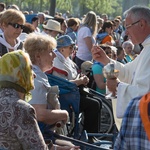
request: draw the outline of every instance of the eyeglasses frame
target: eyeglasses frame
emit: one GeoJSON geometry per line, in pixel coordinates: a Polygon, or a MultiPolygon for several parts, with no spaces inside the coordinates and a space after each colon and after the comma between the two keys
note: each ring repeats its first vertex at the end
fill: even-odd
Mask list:
{"type": "Polygon", "coordinates": [[[140,22],[140,20],[139,20],[135,22],[130,24],[125,27],[127,29],[136,24],[140,22]]]}
{"type": "Polygon", "coordinates": [[[16,29],[20,29],[19,28],[23,29],[24,27],[24,25],[21,25],[17,23],[8,23],[8,25],[10,25],[16,29]]]}

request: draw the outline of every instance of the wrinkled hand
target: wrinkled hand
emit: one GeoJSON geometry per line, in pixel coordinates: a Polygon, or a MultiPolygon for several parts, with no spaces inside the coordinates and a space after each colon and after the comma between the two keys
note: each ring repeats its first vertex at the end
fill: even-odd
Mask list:
{"type": "Polygon", "coordinates": [[[84,75],[81,77],[80,78],[83,85],[87,85],[89,82],[89,78],[85,75],[84,75]]]}
{"type": "Polygon", "coordinates": [[[100,46],[95,46],[95,44],[92,48],[92,51],[91,49],[93,59],[97,61],[103,63],[101,64],[107,65],[110,61],[109,57],[108,57],[104,51],[100,46]]]}

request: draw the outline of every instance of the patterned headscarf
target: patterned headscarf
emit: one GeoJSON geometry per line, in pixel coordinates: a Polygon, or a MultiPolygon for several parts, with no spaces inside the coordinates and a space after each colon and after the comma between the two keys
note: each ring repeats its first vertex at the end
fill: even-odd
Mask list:
{"type": "Polygon", "coordinates": [[[13,88],[18,91],[23,93],[28,94],[30,90],[32,90],[34,87],[33,70],[32,72],[30,57],[29,59],[29,55],[21,50],[17,50],[17,51],[10,52],[4,55],[0,58],[0,88],[13,88]]]}

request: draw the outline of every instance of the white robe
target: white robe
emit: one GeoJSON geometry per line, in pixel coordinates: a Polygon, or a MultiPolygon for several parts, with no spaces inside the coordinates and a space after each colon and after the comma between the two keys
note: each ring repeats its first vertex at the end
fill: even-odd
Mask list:
{"type": "Polygon", "coordinates": [[[141,96],[149,92],[150,90],[150,37],[148,37],[142,44],[144,48],[143,49],[139,55],[131,62],[124,65],[116,61],[111,61],[115,64],[115,68],[119,70],[119,77],[118,77],[121,81],[121,82],[118,87],[117,92],[117,117],[119,118],[123,117],[125,111],[128,104],[130,100],[138,96],[141,96]]]}

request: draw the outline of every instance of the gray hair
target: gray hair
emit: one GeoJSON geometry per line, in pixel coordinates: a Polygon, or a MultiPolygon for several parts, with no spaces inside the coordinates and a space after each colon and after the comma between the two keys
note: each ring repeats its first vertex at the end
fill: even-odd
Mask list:
{"type": "Polygon", "coordinates": [[[150,25],[150,8],[145,6],[140,6],[136,5],[132,7],[126,11],[124,13],[125,19],[129,14],[132,20],[133,19],[135,21],[139,19],[143,19],[146,20],[149,25],[150,25]]]}
{"type": "Polygon", "coordinates": [[[134,48],[134,44],[130,41],[125,41],[122,45],[123,48],[125,48],[129,45],[132,46],[132,51],[134,48]]]}

